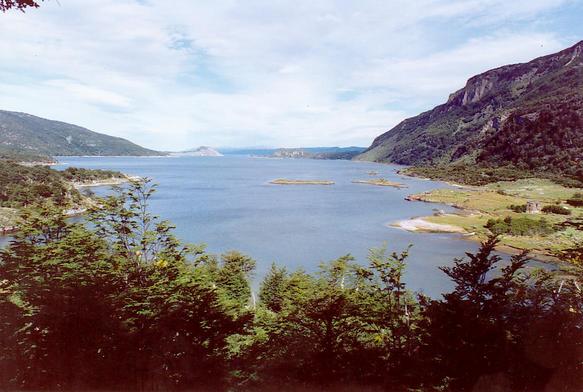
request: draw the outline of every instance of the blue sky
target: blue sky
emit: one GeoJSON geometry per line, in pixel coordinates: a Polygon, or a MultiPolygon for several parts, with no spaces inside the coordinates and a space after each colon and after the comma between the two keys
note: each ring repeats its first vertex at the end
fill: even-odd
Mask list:
{"type": "Polygon", "coordinates": [[[46,0],[38,10],[0,14],[0,108],[24,112],[81,125],[99,132],[124,137],[154,149],[177,150],[200,145],[223,146],[292,146],[369,145],[373,138],[404,119],[443,102],[472,75],[509,63],[521,62],[566,48],[583,39],[583,1],[555,0],[439,0],[281,1],[102,0],[46,0]]]}

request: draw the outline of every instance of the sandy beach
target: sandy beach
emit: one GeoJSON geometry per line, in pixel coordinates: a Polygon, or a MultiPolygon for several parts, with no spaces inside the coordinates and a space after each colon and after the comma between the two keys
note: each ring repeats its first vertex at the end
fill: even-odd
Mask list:
{"type": "Polygon", "coordinates": [[[468,233],[462,228],[457,226],[445,224],[440,224],[429,222],[421,218],[413,218],[411,219],[398,221],[390,226],[401,228],[408,231],[415,232],[431,232],[454,233],[468,233]]]}

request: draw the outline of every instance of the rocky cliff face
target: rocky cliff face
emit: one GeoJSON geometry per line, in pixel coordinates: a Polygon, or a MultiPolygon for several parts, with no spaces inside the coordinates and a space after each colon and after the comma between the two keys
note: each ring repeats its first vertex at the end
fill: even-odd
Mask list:
{"type": "MultiPolygon", "coordinates": [[[[583,114],[583,41],[558,53],[538,58],[528,63],[503,66],[470,78],[465,87],[451,94],[447,102],[429,111],[405,120],[392,129],[376,138],[371,146],[355,159],[412,164],[447,163],[459,161],[476,162],[483,158],[482,151],[502,129],[508,130],[507,123],[511,117],[514,124],[517,117],[534,118],[542,112],[569,112],[576,116],[583,114]]],[[[572,151],[580,151],[579,141],[573,140],[569,147],[572,151]]],[[[583,139],[583,129],[573,129],[570,133],[583,139]]],[[[523,129],[522,133],[528,133],[528,129],[523,129]]]]}

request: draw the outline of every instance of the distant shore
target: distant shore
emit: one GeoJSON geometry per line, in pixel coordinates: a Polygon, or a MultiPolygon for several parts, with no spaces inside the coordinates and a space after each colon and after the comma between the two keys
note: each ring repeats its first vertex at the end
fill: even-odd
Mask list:
{"type": "Polygon", "coordinates": [[[305,180],[291,179],[287,179],[279,178],[281,179],[276,179],[269,182],[270,184],[281,185],[334,185],[335,183],[334,181],[326,180],[305,180]]]}

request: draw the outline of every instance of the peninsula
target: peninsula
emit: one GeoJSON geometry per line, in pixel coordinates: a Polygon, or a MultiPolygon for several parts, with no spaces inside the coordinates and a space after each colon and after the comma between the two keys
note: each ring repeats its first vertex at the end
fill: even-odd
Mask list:
{"type": "Polygon", "coordinates": [[[52,169],[46,166],[36,166],[24,165],[0,160],[0,234],[5,234],[15,230],[18,216],[21,209],[31,205],[44,203],[48,202],[60,207],[69,215],[78,215],[94,204],[93,192],[82,189],[87,187],[119,185],[126,182],[140,179],[117,171],[105,170],[96,170],[70,167],[62,171],[52,169]]]}
{"type": "Polygon", "coordinates": [[[408,196],[406,200],[444,204],[456,208],[456,212],[452,213],[436,212],[433,216],[418,217],[392,224],[409,231],[460,233],[465,234],[467,238],[480,241],[492,234],[500,235],[502,245],[512,249],[526,249],[535,254],[553,256],[559,251],[570,248],[583,241],[583,233],[575,228],[583,218],[583,188],[569,188],[546,179],[523,179],[516,181],[503,181],[483,186],[459,186],[455,189],[438,189],[408,196]]]}

